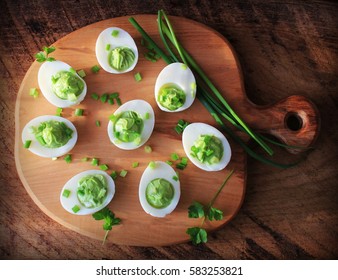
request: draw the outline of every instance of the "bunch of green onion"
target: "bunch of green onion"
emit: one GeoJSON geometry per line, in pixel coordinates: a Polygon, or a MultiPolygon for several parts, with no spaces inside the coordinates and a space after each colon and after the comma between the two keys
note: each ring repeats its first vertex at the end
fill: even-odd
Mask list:
{"type": "Polygon", "coordinates": [[[150,48],[151,48],[168,64],[180,61],[184,63],[193,71],[197,81],[197,97],[200,101],[210,113],[222,130],[230,136],[234,140],[252,157],[264,163],[281,168],[288,168],[293,166],[296,164],[284,164],[278,163],[257,153],[250,148],[237,134],[224,124],[222,118],[228,121],[239,130],[244,132],[249,135],[252,139],[258,143],[269,156],[273,156],[273,151],[266,142],[267,141],[280,146],[292,148],[300,148],[298,147],[288,146],[265,137],[264,136],[253,131],[236,113],[230,106],[217,88],[213,84],[207,76],[194,60],[178,41],[172,26],[167,16],[164,11],[160,10],[159,9],[157,21],[159,33],[163,43],[169,55],[164,52],[141,27],[133,17],[129,18],[130,23],[138,30],[150,48]],[[172,49],[172,48],[176,49],[176,55],[172,49]]]}

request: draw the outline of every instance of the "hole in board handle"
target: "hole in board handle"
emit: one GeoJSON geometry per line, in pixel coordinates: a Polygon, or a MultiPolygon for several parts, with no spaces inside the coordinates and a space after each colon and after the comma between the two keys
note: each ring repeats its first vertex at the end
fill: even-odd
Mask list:
{"type": "Polygon", "coordinates": [[[295,112],[289,112],[285,117],[285,124],[288,129],[294,131],[299,131],[303,126],[303,121],[301,117],[295,112]]]}

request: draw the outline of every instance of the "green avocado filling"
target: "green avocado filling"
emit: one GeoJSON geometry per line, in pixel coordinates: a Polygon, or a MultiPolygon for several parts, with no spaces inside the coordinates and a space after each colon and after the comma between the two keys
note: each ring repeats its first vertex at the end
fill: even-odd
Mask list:
{"type": "Polygon", "coordinates": [[[152,207],[160,209],[167,207],[171,202],[174,196],[174,189],[171,183],[165,179],[161,178],[156,178],[149,183],[146,188],[146,197],[147,201],[152,207]]]}
{"type": "Polygon", "coordinates": [[[52,77],[52,89],[55,94],[60,98],[64,100],[75,101],[76,101],[78,97],[82,92],[84,88],[84,83],[76,74],[69,71],[59,71],[53,76],[52,77]]]}
{"type": "Polygon", "coordinates": [[[142,118],[137,112],[131,111],[126,111],[124,112],[123,112],[117,116],[114,122],[114,134],[116,138],[123,142],[134,142],[137,144],[139,144],[141,140],[141,135],[144,125],[143,119],[142,118]]]}
{"type": "Polygon", "coordinates": [[[134,62],[135,58],[135,54],[134,53],[130,48],[124,47],[119,47],[112,49],[109,54],[108,59],[109,65],[113,68],[118,71],[123,71],[131,67],[131,66],[134,62]]]}
{"type": "Polygon", "coordinates": [[[196,158],[202,163],[211,164],[219,163],[223,155],[223,151],[224,151],[223,145],[220,139],[212,135],[200,135],[199,137],[191,148],[191,155],[196,158]]]}
{"type": "Polygon", "coordinates": [[[165,84],[160,88],[158,96],[158,102],[164,107],[171,111],[175,111],[176,110],[184,105],[186,99],[186,95],[184,91],[178,86],[174,84],[165,84]]]}
{"type": "Polygon", "coordinates": [[[51,120],[40,123],[38,127],[32,127],[34,133],[36,138],[41,145],[48,148],[58,148],[63,146],[72,138],[73,130],[70,128],[63,122],[52,120],[51,120]]]}
{"type": "Polygon", "coordinates": [[[96,174],[94,175],[88,175],[80,179],[78,183],[77,196],[81,204],[87,208],[92,208],[100,206],[104,201],[107,195],[107,184],[106,180],[104,176],[100,174],[96,174]]]}

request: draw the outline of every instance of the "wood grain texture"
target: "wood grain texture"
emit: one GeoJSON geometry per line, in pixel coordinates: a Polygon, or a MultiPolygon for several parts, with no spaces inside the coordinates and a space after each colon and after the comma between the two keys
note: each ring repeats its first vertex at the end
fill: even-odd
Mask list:
{"type": "MultiPolygon", "coordinates": [[[[338,118],[337,80],[338,72],[337,62],[338,50],[337,17],[338,7],[334,1],[242,1],[187,1],[154,1],[133,3],[135,1],[32,1],[28,3],[16,3],[12,1],[0,1],[0,8],[6,16],[0,18],[1,90],[0,112],[1,122],[0,148],[2,155],[0,159],[0,252],[2,259],[334,259],[338,257],[337,233],[338,135],[335,122],[338,118]],[[210,235],[208,244],[196,247],[188,243],[164,247],[137,247],[112,245],[101,246],[101,242],[80,235],[61,226],[42,213],[25,191],[15,170],[14,157],[14,106],[20,84],[33,59],[34,54],[44,45],[49,45],[71,32],[94,22],[119,16],[147,13],[156,13],[159,8],[165,9],[168,14],[190,18],[214,28],[229,40],[238,55],[242,68],[246,92],[253,103],[267,106],[291,95],[302,95],[312,100],[318,106],[322,120],[322,129],[314,148],[296,168],[281,170],[265,166],[249,158],[247,190],[243,206],[237,216],[225,227],[210,235]]],[[[276,149],[276,160],[293,161],[300,157],[291,155],[280,149],[276,149]]]]}

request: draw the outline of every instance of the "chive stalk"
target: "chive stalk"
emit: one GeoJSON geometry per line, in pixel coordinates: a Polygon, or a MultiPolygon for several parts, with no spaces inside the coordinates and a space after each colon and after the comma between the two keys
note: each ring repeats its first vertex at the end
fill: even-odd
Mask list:
{"type": "Polygon", "coordinates": [[[72,162],[72,158],[71,154],[67,154],[64,159],[66,162],[67,163],[71,163],[72,162]]]}
{"type": "Polygon", "coordinates": [[[116,171],[112,171],[110,175],[113,180],[115,180],[117,177],[118,176],[116,171]]]}
{"type": "Polygon", "coordinates": [[[140,73],[138,72],[134,75],[135,81],[140,82],[142,79],[142,77],[140,73]]]}
{"type": "Polygon", "coordinates": [[[59,107],[56,109],[56,116],[61,116],[63,109],[59,107]]]}
{"type": "Polygon", "coordinates": [[[76,108],[75,112],[75,116],[83,116],[83,114],[84,110],[80,108],[76,108]]]}
{"type": "Polygon", "coordinates": [[[123,169],[123,171],[122,169],[119,175],[121,176],[119,177],[126,177],[126,176],[128,172],[128,171],[123,169]]]}
{"type": "Polygon", "coordinates": [[[32,141],[30,140],[26,140],[24,144],[24,148],[27,149],[30,147],[32,141]]]}
{"type": "Polygon", "coordinates": [[[100,70],[101,69],[100,66],[96,65],[95,65],[91,67],[91,71],[94,73],[98,73],[100,70]]]}
{"type": "MultiPolygon", "coordinates": [[[[221,126],[222,130],[226,133],[242,147],[246,151],[249,156],[266,164],[281,168],[290,168],[298,163],[286,164],[282,164],[275,162],[260,155],[253,151],[240,137],[224,124],[218,114],[227,120],[237,128],[245,132],[255,140],[270,156],[273,155],[273,150],[263,141],[274,143],[261,135],[252,131],[239,117],[230,106],[210,80],[202,70],[187,52],[183,48],[178,42],[168,18],[163,11],[159,11],[158,16],[159,33],[166,48],[171,55],[169,56],[159,47],[138,23],[133,17],[129,18],[129,21],[142,36],[144,42],[146,42],[150,49],[152,49],[168,64],[169,64],[178,60],[164,37],[166,36],[176,48],[183,61],[187,65],[198,74],[197,77],[198,98],[218,124],[221,126]],[[219,101],[217,102],[212,96],[207,93],[207,87],[209,87],[219,101]],[[163,16],[167,26],[163,24],[162,15],[163,16]]],[[[286,145],[280,144],[282,146],[291,148],[286,145]]]]}
{"type": "Polygon", "coordinates": [[[92,99],[97,100],[99,99],[99,95],[96,93],[92,93],[91,96],[92,99]]]}
{"type": "Polygon", "coordinates": [[[86,75],[85,71],[82,69],[78,71],[77,74],[82,78],[84,78],[86,75]]]}
{"type": "Polygon", "coordinates": [[[218,99],[221,102],[225,109],[238,124],[243,128],[245,132],[255,140],[269,155],[273,155],[273,152],[271,148],[247,126],[245,122],[238,116],[219,91],[204,72],[197,64],[194,60],[183,48],[178,42],[172,27],[169,20],[166,15],[163,11],[159,11],[158,16],[158,22],[162,20],[162,15],[166,22],[167,26],[163,25],[161,30],[167,37],[176,48],[179,53],[182,60],[187,65],[197,73],[200,79],[209,87],[211,91],[218,99]]]}

